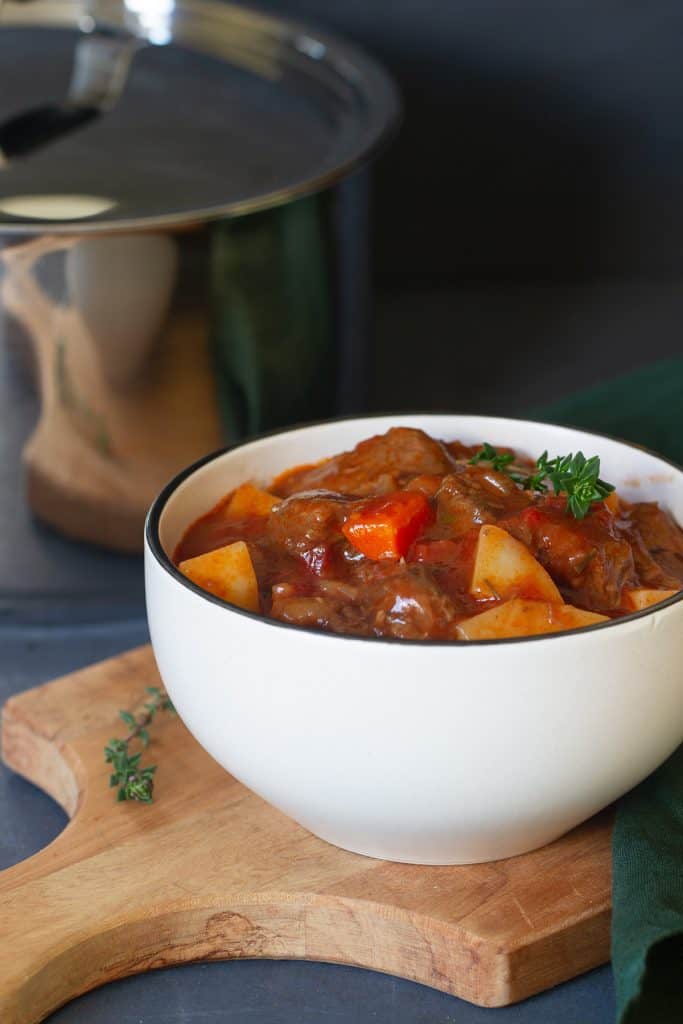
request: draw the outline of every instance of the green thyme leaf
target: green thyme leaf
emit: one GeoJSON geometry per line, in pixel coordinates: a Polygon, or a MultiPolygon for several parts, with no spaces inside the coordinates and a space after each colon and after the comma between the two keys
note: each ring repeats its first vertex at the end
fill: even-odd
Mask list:
{"type": "Polygon", "coordinates": [[[165,692],[158,687],[147,687],[145,692],[151,695],[152,699],[144,704],[145,712],[138,719],[129,711],[119,711],[119,718],[131,729],[125,738],[112,738],[104,749],[104,762],[112,765],[113,771],[109,778],[109,787],[118,787],[116,800],[120,802],[131,800],[150,804],[153,798],[155,765],[141,767],[142,749],[132,754],[129,746],[135,741],[145,749],[150,741],[149,728],[159,711],[175,712],[172,703],[165,692]]]}
{"type": "Polygon", "coordinates": [[[500,453],[487,442],[484,442],[480,451],[475,454],[469,461],[470,464],[475,465],[482,463],[489,463],[493,469],[502,472],[506,472],[507,467],[514,462],[514,455],[509,453],[500,453]]]}
{"type": "Polygon", "coordinates": [[[614,486],[600,479],[600,460],[597,455],[587,459],[581,451],[557,458],[547,465],[547,474],[556,495],[567,494],[567,510],[578,520],[583,519],[589,511],[593,503],[602,501],[614,490],[614,486]]]}

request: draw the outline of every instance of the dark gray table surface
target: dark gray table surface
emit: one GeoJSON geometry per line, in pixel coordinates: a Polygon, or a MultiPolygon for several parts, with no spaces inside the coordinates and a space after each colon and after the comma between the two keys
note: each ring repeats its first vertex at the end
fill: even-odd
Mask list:
{"type": "MultiPolygon", "coordinates": [[[[109,985],[84,996],[52,1016],[52,1024],[209,1024],[244,1021],[253,1024],[302,1024],[327,1021],[343,1024],[592,1024],[609,1024],[615,1012],[610,968],[602,968],[514,1007],[487,1011],[421,986],[368,971],[322,964],[255,961],[191,966],[155,972],[109,985]]],[[[145,641],[147,634],[144,618],[141,564],[138,558],[124,558],[68,542],[35,524],[27,513],[22,494],[19,450],[35,416],[35,402],[25,381],[3,358],[0,346],[0,402],[4,408],[0,433],[0,703],[11,694],[145,641]]],[[[66,823],[63,813],[50,799],[0,765],[0,869],[27,857],[50,841],[66,823]]],[[[426,389],[414,404],[430,407],[426,389]]],[[[510,395],[501,394],[500,405],[511,407],[510,395]]],[[[443,390],[435,404],[445,404],[443,390]]]]}

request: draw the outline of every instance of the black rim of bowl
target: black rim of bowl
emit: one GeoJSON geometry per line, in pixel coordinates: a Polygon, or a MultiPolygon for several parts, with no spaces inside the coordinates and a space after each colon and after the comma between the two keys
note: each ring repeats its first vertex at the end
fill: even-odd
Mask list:
{"type": "Polygon", "coordinates": [[[396,637],[366,636],[340,633],[313,627],[295,625],[242,609],[214,595],[195,584],[182,574],[164,550],[159,535],[160,520],[168,501],[182,483],[202,467],[228,453],[258,441],[304,429],[360,420],[396,419],[399,426],[401,417],[458,417],[500,419],[540,426],[557,426],[614,442],[652,456],[682,474],[683,468],[673,461],[648,448],[605,433],[588,430],[568,424],[509,416],[489,417],[472,413],[432,412],[406,412],[395,414],[390,412],[365,415],[356,414],[297,424],[264,432],[207,454],[190,464],[173,477],[161,491],[151,505],[145,524],[145,540],[157,562],[174,580],[196,595],[232,613],[262,623],[266,628],[273,627],[343,641],[423,647],[439,647],[457,650],[464,647],[551,641],[620,626],[648,616],[683,600],[683,589],[678,593],[645,609],[608,621],[548,634],[535,634],[530,636],[472,640],[409,639],[396,637]]]}

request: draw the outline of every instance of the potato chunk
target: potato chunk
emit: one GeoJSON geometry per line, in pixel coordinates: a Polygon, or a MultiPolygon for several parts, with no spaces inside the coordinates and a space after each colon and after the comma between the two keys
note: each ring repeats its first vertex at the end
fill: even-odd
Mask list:
{"type": "Polygon", "coordinates": [[[195,584],[222,599],[249,611],[259,612],[258,582],[247,546],[242,540],[233,543],[179,563],[178,569],[195,584]]]}
{"type": "Polygon", "coordinates": [[[274,507],[279,504],[281,499],[249,483],[244,483],[236,489],[225,509],[226,518],[233,519],[241,519],[253,516],[268,516],[274,507]]]}
{"type": "Polygon", "coordinates": [[[590,625],[608,620],[606,616],[582,610],[570,605],[516,598],[501,605],[463,621],[456,627],[458,637],[465,640],[494,639],[552,633],[590,625]]]}
{"type": "Polygon", "coordinates": [[[479,532],[470,592],[474,595],[482,597],[497,597],[505,600],[517,596],[561,604],[563,600],[558,589],[549,574],[530,552],[526,546],[500,527],[493,525],[483,525],[479,532]]]}
{"type": "Polygon", "coordinates": [[[625,590],[623,594],[623,603],[628,609],[633,611],[642,610],[675,595],[679,591],[668,589],[655,589],[637,588],[639,589],[625,590]]]}

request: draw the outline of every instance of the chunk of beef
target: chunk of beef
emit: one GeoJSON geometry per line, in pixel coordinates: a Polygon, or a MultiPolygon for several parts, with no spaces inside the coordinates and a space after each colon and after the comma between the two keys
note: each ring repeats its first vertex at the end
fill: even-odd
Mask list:
{"type": "Polygon", "coordinates": [[[354,505],[349,499],[341,495],[321,490],[299,493],[287,499],[273,509],[268,520],[268,534],[271,542],[282,547],[287,553],[301,558],[312,572],[319,574],[328,566],[332,546],[341,539],[341,526],[354,505]]]}
{"type": "Polygon", "coordinates": [[[625,520],[627,535],[632,543],[636,567],[641,582],[650,587],[670,589],[679,589],[683,583],[683,532],[670,516],[654,502],[636,503],[628,508],[625,520]]]}
{"type": "Polygon", "coordinates": [[[446,443],[447,450],[457,462],[467,462],[481,450],[481,445],[467,445],[457,439],[446,443]]]}
{"type": "Polygon", "coordinates": [[[527,506],[531,500],[530,495],[522,490],[505,474],[486,467],[468,465],[458,472],[445,477],[436,497],[438,523],[444,533],[454,536],[464,533],[473,527],[496,522],[503,517],[511,515],[527,506]]]}
{"type": "Polygon", "coordinates": [[[461,605],[464,601],[469,607],[471,602],[469,592],[479,535],[479,528],[475,527],[453,539],[418,540],[410,552],[409,560],[429,566],[432,575],[442,590],[461,605]]]}
{"type": "Polygon", "coordinates": [[[292,473],[276,484],[277,494],[287,496],[314,488],[324,488],[341,494],[363,496],[384,494],[401,488],[411,477],[419,475],[442,475],[453,469],[453,461],[443,445],[420,430],[398,427],[364,441],[351,451],[332,458],[317,466],[292,473]]]}
{"type": "Polygon", "coordinates": [[[271,612],[273,618],[298,626],[316,627],[322,629],[331,628],[335,613],[335,604],[321,596],[313,595],[281,595],[274,592],[272,597],[271,612]]]}
{"type": "Polygon", "coordinates": [[[636,577],[631,545],[619,535],[613,516],[606,510],[601,511],[593,510],[583,521],[576,520],[566,512],[564,499],[547,499],[500,524],[525,544],[548,571],[570,602],[588,610],[597,611],[615,610],[620,606],[622,589],[625,584],[632,584],[636,577]]]}
{"type": "Polygon", "coordinates": [[[279,583],[272,586],[271,605],[271,615],[275,618],[294,625],[326,629],[336,632],[370,635],[370,625],[364,618],[358,599],[358,590],[353,584],[338,579],[317,579],[308,587],[303,588],[287,583],[279,583]]]}
{"type": "Polygon", "coordinates": [[[442,485],[443,477],[438,475],[431,475],[423,474],[412,478],[406,485],[404,490],[409,491],[416,491],[422,493],[428,498],[434,498],[442,485]]]}
{"type": "Polygon", "coordinates": [[[413,639],[423,639],[448,636],[456,614],[451,601],[438,587],[427,571],[419,566],[404,566],[397,572],[373,583],[364,590],[361,597],[364,611],[372,623],[372,630],[375,635],[413,639]]]}

